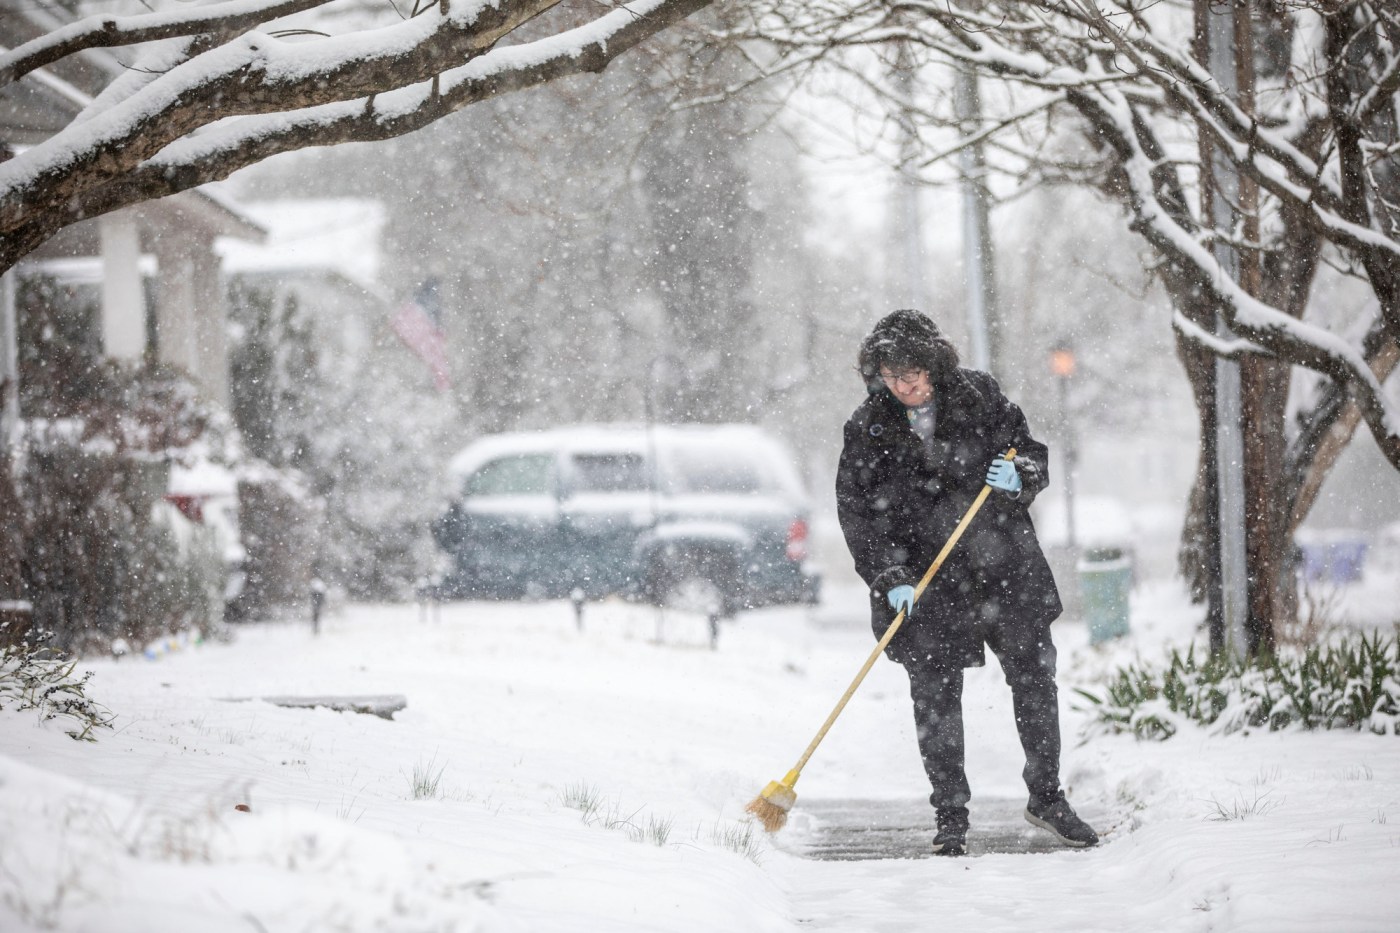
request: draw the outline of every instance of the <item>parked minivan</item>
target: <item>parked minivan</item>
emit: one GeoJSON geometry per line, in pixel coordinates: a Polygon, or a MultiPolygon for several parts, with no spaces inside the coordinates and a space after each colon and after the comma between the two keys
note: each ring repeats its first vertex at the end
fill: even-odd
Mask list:
{"type": "Polygon", "coordinates": [[[752,425],[655,426],[604,424],[484,437],[464,449],[451,461],[450,474],[457,494],[448,511],[433,524],[434,538],[452,559],[452,568],[440,588],[446,596],[476,598],[599,598],[614,594],[723,615],[768,604],[815,602],[820,581],[807,559],[809,504],[789,452],[774,438],[752,425]]]}

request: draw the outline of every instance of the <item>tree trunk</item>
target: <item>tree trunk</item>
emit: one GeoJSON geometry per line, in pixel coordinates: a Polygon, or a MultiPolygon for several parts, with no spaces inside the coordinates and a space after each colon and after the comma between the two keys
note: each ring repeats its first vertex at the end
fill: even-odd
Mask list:
{"type": "Polygon", "coordinates": [[[26,596],[22,568],[25,540],[25,527],[24,516],[13,473],[13,461],[5,445],[0,441],[0,513],[8,517],[0,524],[0,649],[20,645],[29,633],[32,615],[26,596]]]}
{"type": "Polygon", "coordinates": [[[666,422],[718,422],[746,420],[758,386],[747,363],[745,349],[753,336],[755,314],[749,295],[754,251],[752,213],[743,193],[747,179],[736,112],[728,105],[710,105],[675,114],[654,132],[644,148],[642,183],[652,222],[656,250],[648,266],[665,311],[661,366],[653,374],[657,417],[666,422]],[[706,148],[703,154],[696,152],[699,140],[706,148]]]}
{"type": "MultiPolygon", "coordinates": [[[[1297,486],[1288,480],[1286,417],[1291,367],[1271,357],[1249,356],[1240,361],[1246,480],[1246,550],[1248,573],[1248,633],[1250,651],[1272,651],[1277,634],[1296,620],[1297,602],[1292,534],[1297,486]]],[[[1218,541],[1211,516],[1216,512],[1217,492],[1214,475],[1214,356],[1202,347],[1178,340],[1178,351],[1192,386],[1202,430],[1203,447],[1178,561],[1196,599],[1213,594],[1211,567],[1218,574],[1218,541]]],[[[1285,229],[1278,246],[1262,258],[1256,288],[1261,299],[1297,318],[1302,314],[1316,269],[1321,242],[1303,216],[1284,216],[1285,229]]],[[[1168,287],[1186,316],[1204,327],[1205,309],[1189,310],[1192,293],[1168,280],[1168,287]]],[[[1223,632],[1218,631],[1219,609],[1211,599],[1209,609],[1213,649],[1223,645],[1223,632]]]]}

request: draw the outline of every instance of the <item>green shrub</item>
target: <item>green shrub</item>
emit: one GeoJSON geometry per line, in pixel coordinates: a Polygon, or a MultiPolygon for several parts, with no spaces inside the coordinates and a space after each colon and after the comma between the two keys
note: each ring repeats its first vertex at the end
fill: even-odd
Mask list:
{"type": "Polygon", "coordinates": [[[1096,727],[1108,732],[1130,732],[1140,738],[1161,740],[1171,737],[1188,721],[1226,734],[1249,728],[1352,729],[1400,736],[1400,637],[1377,634],[1344,637],[1330,643],[1280,651],[1277,655],[1245,660],[1207,655],[1193,644],[1184,651],[1173,650],[1164,669],[1132,664],[1120,669],[1101,693],[1075,689],[1095,716],[1096,727]]]}

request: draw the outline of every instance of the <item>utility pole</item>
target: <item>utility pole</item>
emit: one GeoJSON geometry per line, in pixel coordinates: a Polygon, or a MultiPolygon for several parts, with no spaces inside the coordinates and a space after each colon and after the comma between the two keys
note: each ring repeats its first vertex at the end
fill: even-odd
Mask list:
{"type": "MultiPolygon", "coordinates": [[[[989,197],[985,186],[986,176],[985,157],[981,141],[966,143],[959,153],[959,166],[962,210],[963,252],[966,285],[966,313],[969,330],[972,368],[998,373],[1000,352],[992,331],[997,305],[994,277],[993,251],[989,221],[989,197]]],[[[977,76],[971,69],[958,68],[955,87],[955,116],[962,134],[967,138],[979,132],[981,121],[980,97],[977,76]]]]}
{"type": "MultiPolygon", "coordinates": [[[[1238,361],[1217,357],[1215,365],[1216,464],[1218,496],[1218,533],[1220,557],[1219,604],[1221,611],[1220,643],[1211,646],[1236,658],[1249,655],[1248,622],[1248,568],[1245,531],[1245,488],[1240,367],[1238,361]]],[[[1238,36],[1249,37],[1249,0],[1222,2],[1195,0],[1196,32],[1204,46],[1204,59],[1209,71],[1226,95],[1237,100],[1242,85],[1249,87],[1248,76],[1242,83],[1236,46],[1238,36]]],[[[1204,215],[1216,230],[1233,232],[1239,229],[1242,183],[1236,167],[1219,147],[1211,146],[1202,132],[1201,143],[1206,182],[1203,186],[1204,215]]],[[[1224,273],[1238,282],[1242,265],[1236,248],[1217,237],[1211,248],[1224,273]]],[[[1233,336],[1223,318],[1217,318],[1216,335],[1228,340],[1233,336]]]]}
{"type": "MultiPolygon", "coordinates": [[[[19,433],[19,414],[18,391],[19,379],[17,341],[17,276],[14,267],[0,275],[0,460],[13,456],[19,433]]],[[[9,145],[0,143],[0,164],[14,158],[15,152],[9,145]]]]}
{"type": "Polygon", "coordinates": [[[1077,552],[1077,537],[1075,519],[1075,493],[1074,474],[1077,462],[1076,434],[1069,402],[1069,384],[1075,372],[1076,360],[1073,348],[1069,340],[1062,338],[1051,351],[1051,370],[1058,384],[1058,397],[1064,446],[1063,465],[1066,514],[1066,543],[1072,554],[1077,552]]]}
{"type": "Polygon", "coordinates": [[[0,276],[0,458],[12,454],[19,428],[17,326],[15,273],[13,269],[0,276]]]}
{"type": "Polygon", "coordinates": [[[908,43],[901,43],[897,50],[894,79],[903,111],[900,122],[900,172],[895,193],[897,221],[898,251],[901,257],[899,292],[895,297],[896,306],[914,308],[930,314],[934,311],[926,277],[920,199],[922,186],[911,170],[920,150],[919,141],[914,128],[913,104],[915,88],[915,65],[908,43]]]}

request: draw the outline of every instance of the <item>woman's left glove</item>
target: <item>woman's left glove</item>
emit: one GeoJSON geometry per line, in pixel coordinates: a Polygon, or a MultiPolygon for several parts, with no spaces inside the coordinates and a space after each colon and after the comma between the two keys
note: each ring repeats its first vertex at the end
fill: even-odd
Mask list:
{"type": "Polygon", "coordinates": [[[915,594],[915,587],[907,585],[893,587],[887,594],[887,599],[892,609],[905,612],[906,618],[911,617],[915,594]]]}
{"type": "Polygon", "coordinates": [[[993,461],[986,478],[986,483],[994,488],[1010,494],[1014,497],[1018,497],[1023,486],[1021,478],[1014,463],[1002,458],[993,461]]]}

